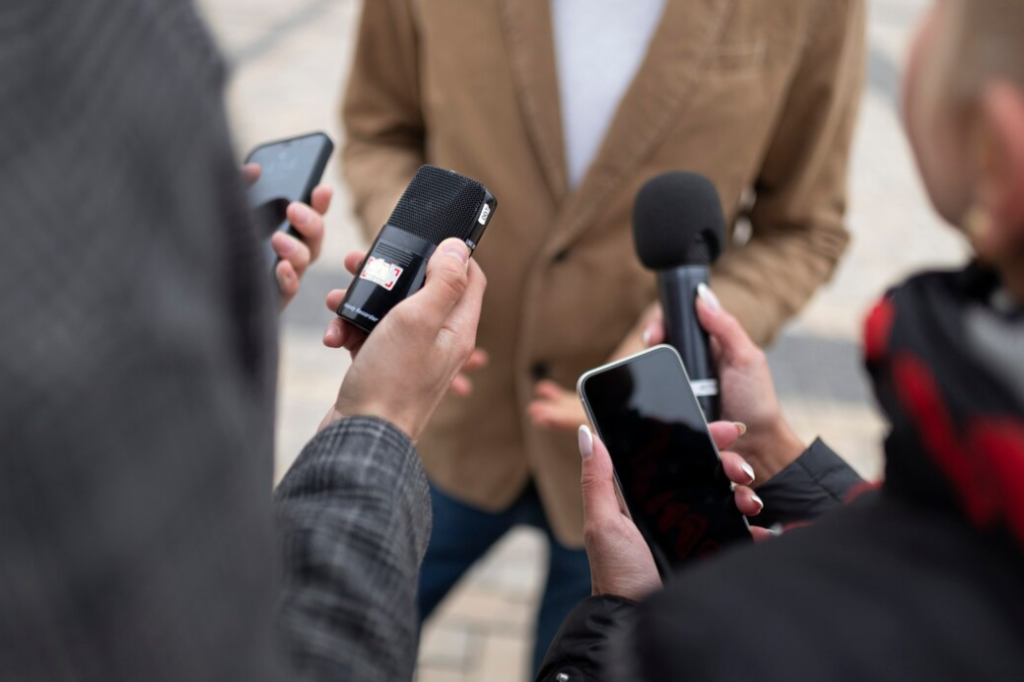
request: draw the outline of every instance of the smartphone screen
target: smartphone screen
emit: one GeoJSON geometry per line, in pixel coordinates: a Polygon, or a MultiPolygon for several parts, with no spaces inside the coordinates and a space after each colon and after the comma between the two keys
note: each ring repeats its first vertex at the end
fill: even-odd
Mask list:
{"type": "Polygon", "coordinates": [[[678,353],[669,346],[661,346],[587,374],[580,380],[579,390],[596,429],[609,450],[619,485],[631,516],[651,548],[663,576],[688,561],[714,553],[729,544],[750,540],[749,525],[736,507],[732,489],[678,353]]]}

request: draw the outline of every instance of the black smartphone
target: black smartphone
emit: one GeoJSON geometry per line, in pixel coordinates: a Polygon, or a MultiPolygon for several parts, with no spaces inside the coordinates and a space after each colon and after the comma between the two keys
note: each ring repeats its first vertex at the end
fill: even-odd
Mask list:
{"type": "Polygon", "coordinates": [[[594,427],[606,445],[614,465],[617,482],[629,512],[650,547],[663,578],[687,562],[713,553],[728,545],[750,541],[750,526],[735,504],[733,490],[678,352],[669,346],[660,346],[585,373],[578,382],[579,393],[594,427]]]}
{"type": "Polygon", "coordinates": [[[266,240],[265,247],[269,264],[274,267],[278,258],[269,241],[274,232],[286,231],[295,236],[300,236],[287,220],[286,211],[289,204],[296,201],[309,204],[313,190],[321,180],[334,148],[333,142],[325,133],[317,132],[297,137],[263,144],[255,148],[246,159],[245,163],[258,163],[261,167],[260,179],[249,188],[249,199],[258,226],[266,240]]]}

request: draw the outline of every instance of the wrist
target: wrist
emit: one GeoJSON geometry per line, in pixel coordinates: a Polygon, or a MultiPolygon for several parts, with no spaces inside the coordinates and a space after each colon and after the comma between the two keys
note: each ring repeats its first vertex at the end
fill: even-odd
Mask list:
{"type": "Polygon", "coordinates": [[[801,441],[788,424],[779,416],[769,427],[760,430],[749,439],[744,438],[743,455],[754,469],[757,483],[763,484],[785,469],[798,459],[806,449],[806,445],[801,441]]]}
{"type": "Polygon", "coordinates": [[[344,419],[348,416],[342,413],[336,406],[332,406],[322,420],[317,429],[318,434],[331,425],[344,419]]]}
{"type": "Polygon", "coordinates": [[[415,442],[422,430],[415,418],[404,418],[396,414],[395,410],[372,404],[343,404],[339,402],[332,406],[318,428],[318,433],[332,424],[343,419],[355,417],[372,417],[389,423],[400,430],[411,440],[415,442]]]}

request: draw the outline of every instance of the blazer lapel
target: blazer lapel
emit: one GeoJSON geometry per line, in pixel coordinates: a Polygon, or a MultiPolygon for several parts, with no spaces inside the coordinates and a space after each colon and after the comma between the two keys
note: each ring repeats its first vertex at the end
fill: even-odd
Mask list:
{"type": "Polygon", "coordinates": [[[536,154],[556,203],[560,203],[567,192],[567,177],[560,105],[559,86],[552,21],[549,0],[499,0],[501,17],[513,79],[524,120],[536,154]]]}
{"type": "Polygon", "coordinates": [[[688,92],[702,75],[721,40],[736,0],[668,0],[663,18],[653,37],[646,57],[621,103],[600,150],[577,190],[561,206],[557,232],[549,244],[551,254],[561,250],[582,233],[614,193],[647,158],[685,112],[688,92]]]}

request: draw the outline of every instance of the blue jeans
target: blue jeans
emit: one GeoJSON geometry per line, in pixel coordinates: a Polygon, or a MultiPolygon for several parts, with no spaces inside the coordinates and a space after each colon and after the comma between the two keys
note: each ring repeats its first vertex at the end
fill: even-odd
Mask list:
{"type": "Polygon", "coordinates": [[[426,619],[459,579],[494,543],[515,526],[528,525],[541,529],[546,535],[550,549],[548,575],[537,620],[533,660],[534,674],[538,671],[548,648],[564,619],[573,608],[591,593],[590,569],[585,551],[566,549],[553,537],[535,487],[531,484],[516,502],[506,511],[492,513],[473,508],[448,497],[431,485],[431,497],[433,508],[433,532],[422,567],[418,597],[421,622],[426,619]]]}

